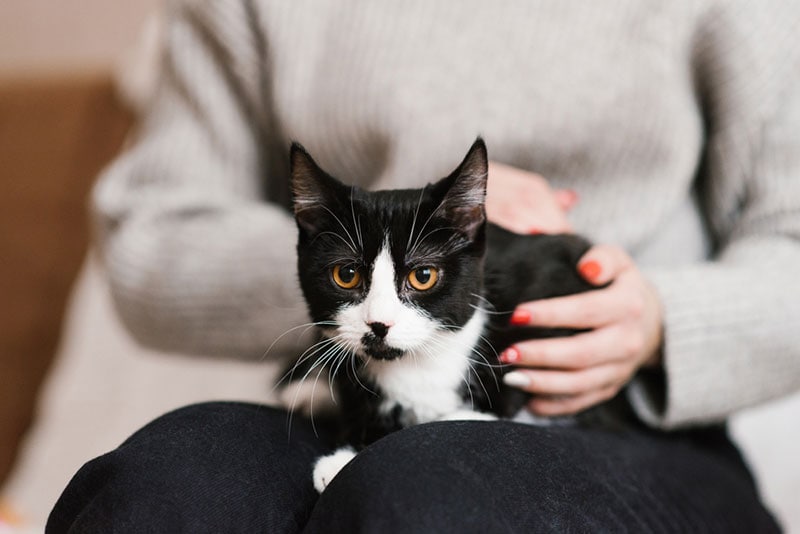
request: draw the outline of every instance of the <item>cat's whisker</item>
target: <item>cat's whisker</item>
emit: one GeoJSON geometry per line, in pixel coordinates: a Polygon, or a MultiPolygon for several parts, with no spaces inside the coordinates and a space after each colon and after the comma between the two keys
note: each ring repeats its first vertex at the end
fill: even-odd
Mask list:
{"type": "Polygon", "coordinates": [[[328,345],[336,342],[338,338],[343,337],[340,335],[329,338],[324,338],[318,342],[309,347],[298,357],[296,362],[292,366],[276,383],[272,388],[272,392],[282,385],[284,381],[292,379],[296,370],[304,363],[322,350],[328,345]]]}
{"type": "Polygon", "coordinates": [[[275,342],[273,342],[268,350],[269,351],[275,343],[282,337],[292,332],[301,328],[304,330],[300,335],[305,335],[307,331],[313,328],[325,329],[325,327],[336,327],[339,325],[334,321],[320,321],[318,322],[314,322],[302,324],[292,328],[283,333],[275,342]]]}
{"type": "MultiPolygon", "coordinates": [[[[495,358],[499,358],[499,355],[497,351],[490,342],[486,336],[479,334],[478,336],[484,343],[492,352],[495,358]]],[[[489,363],[485,356],[478,351],[477,347],[472,347],[471,351],[477,353],[484,361],[486,366],[498,368],[504,367],[504,365],[497,365],[489,363]]],[[[454,325],[441,324],[440,327],[445,330],[452,332],[457,332],[462,328],[454,325]]]]}
{"type": "MultiPolygon", "coordinates": [[[[483,391],[483,392],[488,403],[489,408],[492,408],[491,396],[489,395],[484,383],[483,382],[480,375],[471,365],[469,368],[471,372],[475,375],[476,381],[483,391]]],[[[500,387],[495,374],[493,372],[492,376],[496,387],[499,392],[500,387]]]]}
{"type": "Polygon", "coordinates": [[[470,404],[471,409],[475,410],[475,401],[472,389],[469,378],[469,373],[474,370],[468,364],[467,371],[466,375],[462,375],[462,380],[465,384],[466,390],[469,396],[470,404]]]}
{"type": "MultiPolygon", "coordinates": [[[[476,346],[472,346],[471,349],[471,353],[477,356],[481,361],[469,358],[470,361],[478,365],[484,365],[492,369],[503,367],[491,364],[476,346]]],[[[491,396],[489,395],[485,385],[482,380],[480,374],[470,365],[471,370],[475,375],[477,382],[485,394],[490,409],[492,407],[491,396]]],[[[497,375],[494,371],[491,375],[495,386],[495,391],[500,391],[500,387],[497,375]]],[[[483,336],[480,337],[485,340],[483,336]]]]}
{"type": "Polygon", "coordinates": [[[338,405],[336,397],[335,388],[333,382],[337,371],[342,362],[343,351],[340,348],[335,357],[331,365],[328,375],[328,382],[329,392],[331,400],[334,405],[338,405]]]}
{"type": "MultiPolygon", "coordinates": [[[[468,360],[472,363],[491,368],[500,368],[504,366],[491,364],[485,356],[480,352],[476,346],[469,347],[470,352],[481,359],[476,359],[468,356],[468,360]]],[[[491,407],[491,398],[486,387],[481,378],[480,374],[470,365],[467,372],[467,377],[470,373],[474,373],[477,382],[485,394],[489,407],[491,407]]],[[[446,341],[440,338],[434,337],[429,340],[428,344],[432,347],[437,349],[448,350],[449,347],[446,341]]],[[[473,409],[474,409],[474,396],[468,380],[465,376],[464,379],[473,409]]],[[[447,331],[457,331],[461,328],[453,325],[443,325],[447,331]]],[[[495,383],[496,390],[500,389],[496,374],[492,372],[492,377],[495,383]]],[[[488,346],[488,342],[484,336],[480,336],[481,339],[485,340],[488,346]]]]}
{"type": "Polygon", "coordinates": [[[316,344],[302,354],[306,355],[299,360],[288,370],[284,374],[276,383],[270,392],[274,393],[276,389],[282,387],[284,382],[292,381],[294,377],[294,373],[301,367],[304,362],[313,357],[321,351],[327,349],[332,342],[329,340],[324,340],[316,344]],[[308,351],[314,349],[312,353],[308,351]]]}
{"type": "MultiPolygon", "coordinates": [[[[304,383],[310,374],[318,367],[320,367],[320,373],[324,369],[324,365],[326,358],[330,351],[334,349],[335,345],[332,347],[320,347],[312,354],[316,354],[325,348],[325,351],[322,356],[318,357],[314,364],[307,370],[303,377],[299,380],[300,384],[304,383]]],[[[288,408],[287,427],[287,434],[290,435],[293,418],[301,389],[298,387],[288,408]]],[[[312,394],[310,404],[312,426],[313,428],[313,396],[314,392],[312,388],[312,394]]],[[[328,339],[329,342],[333,343],[335,339],[328,339]]]]}
{"type": "MultiPolygon", "coordinates": [[[[438,232],[444,231],[453,232],[459,230],[454,227],[442,227],[440,228],[436,228],[430,231],[426,234],[420,238],[416,240],[414,245],[408,253],[409,256],[413,255],[419,247],[423,245],[425,241],[432,235],[438,232]]],[[[449,240],[456,239],[457,234],[453,234],[449,240]]]]}
{"type": "MultiPolygon", "coordinates": [[[[419,368],[420,367],[420,363],[418,359],[417,358],[417,351],[412,351],[415,366],[419,368]]],[[[426,350],[425,353],[427,357],[431,358],[432,356],[426,350]]],[[[426,349],[428,348],[426,347],[425,347],[426,349]]]]}
{"type": "Polygon", "coordinates": [[[344,237],[337,233],[332,231],[323,231],[316,235],[315,239],[323,235],[332,235],[342,240],[345,244],[353,253],[357,255],[358,253],[354,245],[348,242],[344,237]]]}
{"type": "Polygon", "coordinates": [[[468,367],[467,375],[463,379],[465,383],[467,391],[469,395],[471,408],[474,410],[475,408],[475,404],[474,395],[472,389],[472,385],[470,384],[469,377],[470,372],[474,373],[476,377],[477,382],[481,385],[488,400],[488,394],[483,386],[479,376],[471,367],[468,367]]]}
{"type": "Polygon", "coordinates": [[[494,364],[488,363],[481,354],[481,360],[477,360],[472,358],[468,358],[471,362],[482,367],[485,367],[493,369],[503,369],[509,366],[505,364],[494,364]]]}
{"type": "Polygon", "coordinates": [[[408,251],[411,245],[411,241],[414,236],[414,232],[418,216],[425,190],[428,188],[421,188],[417,204],[414,212],[414,216],[412,220],[412,224],[407,243],[406,250],[408,251]]]}
{"type": "Polygon", "coordinates": [[[327,368],[326,364],[330,361],[330,356],[327,356],[324,363],[320,367],[314,380],[310,397],[309,410],[309,416],[315,437],[318,437],[318,434],[314,418],[314,401],[317,384],[321,375],[327,368]]]}
{"type": "Polygon", "coordinates": [[[350,203],[352,218],[353,218],[354,228],[358,241],[359,246],[362,251],[363,249],[363,244],[360,223],[360,214],[357,222],[354,207],[354,198],[355,186],[351,186],[350,203]]]}
{"type": "Polygon", "coordinates": [[[489,315],[510,315],[513,311],[495,311],[487,310],[483,307],[479,305],[469,304],[471,308],[477,311],[482,311],[489,315]]]}
{"type": "MultiPolygon", "coordinates": [[[[300,391],[299,387],[295,392],[295,394],[287,407],[287,437],[291,439],[291,430],[295,411],[300,391]]],[[[297,362],[284,376],[278,383],[282,382],[287,377],[293,377],[294,372],[300,364],[302,362],[297,362]]],[[[306,373],[300,381],[301,385],[309,373],[313,371],[313,367],[306,372],[306,373]]],[[[312,355],[322,350],[323,347],[319,347],[312,355]]],[[[329,341],[328,339],[323,341],[329,341]]]]}
{"type": "Polygon", "coordinates": [[[353,356],[350,350],[346,346],[341,346],[341,349],[337,358],[337,361],[335,361],[332,373],[329,376],[329,385],[331,393],[331,399],[334,404],[338,404],[335,395],[335,388],[333,384],[335,377],[342,365],[345,361],[353,356]]]}
{"type": "Polygon", "coordinates": [[[354,240],[353,240],[352,236],[346,227],[341,220],[333,211],[323,204],[319,205],[324,209],[331,215],[332,215],[346,233],[350,241],[351,247],[354,253],[357,253],[357,247],[354,240]]]}
{"type": "MultiPolygon", "coordinates": [[[[333,360],[340,350],[340,345],[334,343],[334,346],[330,347],[321,355],[304,376],[300,383],[303,383],[311,372],[317,367],[319,368],[313,384],[310,396],[309,411],[309,416],[315,436],[318,436],[313,411],[317,384],[322,373],[327,369],[330,374],[330,370],[328,363],[333,360]]],[[[291,412],[294,412],[294,407],[299,391],[299,387],[296,393],[291,412]]]]}
{"type": "Polygon", "coordinates": [[[492,303],[483,295],[478,293],[470,293],[470,296],[472,296],[484,303],[489,307],[493,308],[494,307],[492,303]]]}
{"type": "Polygon", "coordinates": [[[324,265],[329,268],[338,265],[357,263],[361,260],[353,256],[341,256],[332,259],[324,265]]]}
{"type": "Polygon", "coordinates": [[[477,311],[482,311],[488,315],[499,315],[508,314],[513,312],[513,310],[505,311],[497,310],[493,303],[488,300],[485,296],[475,293],[471,293],[470,295],[476,298],[482,305],[469,304],[471,305],[469,306],[477,311]]]}
{"type": "Polygon", "coordinates": [[[476,299],[477,303],[470,305],[479,310],[485,312],[488,314],[498,312],[496,305],[487,298],[477,293],[470,293],[470,295],[476,299]]]}
{"type": "Polygon", "coordinates": [[[331,326],[335,326],[338,324],[334,321],[319,321],[315,322],[310,322],[298,325],[288,329],[275,339],[263,353],[260,358],[260,362],[264,360],[277,343],[287,335],[299,329],[304,328],[304,330],[301,335],[305,335],[308,330],[315,327],[331,326]]]}
{"type": "MultiPolygon", "coordinates": [[[[324,351],[322,355],[317,357],[317,359],[306,372],[303,377],[298,382],[303,383],[311,372],[322,364],[331,350],[335,349],[338,336],[332,338],[328,338],[316,344],[307,350],[304,354],[309,353],[298,361],[287,374],[291,379],[295,370],[303,363],[309,359],[316,356],[321,352],[324,351]]],[[[300,390],[298,387],[290,407],[290,411],[294,411],[300,390]]]]}
{"type": "Polygon", "coordinates": [[[499,354],[490,341],[487,337],[482,334],[479,334],[479,339],[484,342],[485,345],[492,351],[492,355],[496,358],[499,359],[499,354]]]}
{"type": "MultiPolygon", "coordinates": [[[[428,343],[420,347],[427,357],[434,359],[438,356],[431,350],[432,348],[437,349],[447,350],[447,345],[445,341],[434,337],[430,339],[428,343]]],[[[469,372],[471,368],[469,365],[467,375],[461,377],[465,384],[467,392],[470,398],[470,404],[473,410],[475,405],[473,394],[468,378],[469,372]]]]}
{"type": "MultiPolygon", "coordinates": [[[[355,357],[355,350],[354,353],[354,357],[350,359],[351,363],[351,367],[353,375],[357,383],[360,387],[374,396],[377,397],[380,395],[368,387],[360,380],[358,371],[356,367],[356,362],[359,358],[355,357]]],[[[366,366],[371,359],[368,355],[367,361],[362,361],[362,368],[366,366]]]]}
{"type": "Polygon", "coordinates": [[[419,238],[422,234],[436,212],[434,209],[429,215],[425,222],[421,228],[409,252],[409,254],[416,249],[419,242],[419,238]]]}
{"type": "Polygon", "coordinates": [[[486,367],[501,367],[501,366],[490,363],[484,354],[476,347],[470,347],[469,350],[470,354],[478,356],[479,360],[473,360],[471,357],[470,360],[472,361],[486,367]]]}

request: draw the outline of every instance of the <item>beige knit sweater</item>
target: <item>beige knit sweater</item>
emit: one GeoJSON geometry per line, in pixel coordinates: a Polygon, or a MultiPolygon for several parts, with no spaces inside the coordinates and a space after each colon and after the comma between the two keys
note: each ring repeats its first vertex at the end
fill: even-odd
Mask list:
{"type": "Polygon", "coordinates": [[[296,282],[294,223],[289,212],[287,149],[291,139],[302,141],[327,171],[371,189],[421,185],[449,172],[478,133],[486,139],[492,159],[540,173],[558,187],[574,187],[583,199],[571,215],[575,228],[596,241],[622,244],[633,256],[658,288],[666,310],[664,374],[636,377],[628,391],[641,418],[664,429],[721,420],[735,410],[797,389],[800,384],[800,131],[800,8],[794,1],[677,0],[657,3],[638,0],[375,1],[371,0],[210,0],[171,3],[161,87],[143,121],[135,144],[104,173],[93,195],[98,235],[121,316],[140,342],[166,350],[254,358],[298,352],[297,336],[277,337],[307,319],[296,282]]]}

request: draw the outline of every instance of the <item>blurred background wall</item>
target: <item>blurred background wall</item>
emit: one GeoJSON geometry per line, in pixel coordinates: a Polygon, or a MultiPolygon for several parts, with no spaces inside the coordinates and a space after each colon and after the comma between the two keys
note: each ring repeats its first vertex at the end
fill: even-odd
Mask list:
{"type": "MultiPolygon", "coordinates": [[[[165,0],[0,0],[0,291],[0,488],[8,473],[23,434],[32,421],[36,395],[57,348],[66,301],[88,246],[87,196],[95,177],[121,146],[132,123],[131,113],[118,96],[113,81],[120,64],[128,61],[127,73],[131,73],[129,51],[149,16],[165,0]]],[[[800,532],[800,480],[796,450],[800,394],[773,406],[752,410],[733,420],[733,430],[758,473],[768,502],[780,513],[789,532],[800,532]]],[[[57,454],[62,458],[68,445],[58,425],[50,425],[56,438],[36,449],[15,488],[26,486],[25,503],[37,501],[40,514],[31,516],[42,521],[60,488],[48,487],[50,494],[31,482],[29,474],[55,470],[43,460],[57,454]]],[[[193,382],[208,397],[216,386],[230,388],[218,397],[232,398],[250,390],[254,398],[264,389],[258,374],[244,368],[235,379],[220,380],[221,369],[209,368],[193,382]]],[[[175,360],[160,360],[176,367],[168,372],[158,369],[165,382],[178,375],[184,380],[200,363],[179,367],[175,360]]],[[[165,409],[161,405],[138,411],[142,421],[115,429],[123,435],[165,409]]],[[[138,381],[126,375],[130,390],[135,390],[156,374],[151,367],[138,368],[138,381]]],[[[60,418],[79,433],[103,434],[102,429],[75,426],[67,416],[60,418]]],[[[82,329],[93,339],[104,333],[88,321],[82,329]]],[[[141,367],[144,359],[129,346],[130,360],[141,367]]],[[[79,355],[90,352],[85,345],[73,342],[72,352],[79,355]]],[[[108,359],[102,372],[120,368],[119,360],[108,359]]],[[[74,405],[53,396],[54,403],[74,412],[74,405]]],[[[164,401],[180,405],[190,401],[177,395],[164,401]]],[[[114,351],[124,344],[100,344],[103,351],[114,351]]],[[[96,308],[104,315],[112,314],[110,302],[96,308]]],[[[124,397],[145,405],[139,397],[129,392],[124,397]]],[[[78,380],[77,389],[90,389],[92,385],[78,380]]],[[[92,453],[81,450],[76,465],[92,453]]],[[[39,484],[54,485],[44,477],[39,484]]],[[[123,370],[135,368],[131,362],[123,370]]]]}
{"type": "Polygon", "coordinates": [[[131,122],[130,114],[118,99],[112,83],[113,74],[159,0],[74,0],[67,2],[48,0],[5,0],[0,3],[0,284],[4,296],[0,305],[0,486],[13,460],[20,437],[31,422],[36,391],[56,349],[66,299],[87,247],[88,235],[86,200],[90,185],[100,169],[120,147],[131,122]]]}
{"type": "Polygon", "coordinates": [[[160,0],[77,0],[65,1],[43,0],[4,0],[0,5],[0,70],[5,74],[22,71],[54,71],[67,72],[75,70],[107,69],[119,60],[136,37],[146,16],[159,4],[160,0]]]}

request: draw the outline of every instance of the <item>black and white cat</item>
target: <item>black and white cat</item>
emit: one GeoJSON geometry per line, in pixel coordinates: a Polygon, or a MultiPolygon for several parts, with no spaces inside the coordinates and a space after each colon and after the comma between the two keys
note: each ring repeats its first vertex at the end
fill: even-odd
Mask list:
{"type": "Polygon", "coordinates": [[[577,274],[576,264],[590,244],[578,235],[517,235],[487,223],[484,209],[488,163],[485,143],[478,138],[454,173],[424,188],[370,192],[344,184],[323,171],[299,144],[292,145],[291,156],[294,212],[300,235],[297,248],[299,278],[312,320],[319,326],[323,340],[305,353],[295,369],[295,376],[319,378],[321,372],[332,385],[340,419],[342,449],[317,461],[314,471],[315,487],[321,492],[341,468],[362,448],[389,433],[410,425],[449,419],[489,419],[514,416],[530,396],[503,383],[502,376],[509,368],[499,362],[497,355],[510,344],[523,339],[569,335],[574,331],[515,327],[508,325],[512,311],[521,302],[585,291],[594,288],[577,274]]]}

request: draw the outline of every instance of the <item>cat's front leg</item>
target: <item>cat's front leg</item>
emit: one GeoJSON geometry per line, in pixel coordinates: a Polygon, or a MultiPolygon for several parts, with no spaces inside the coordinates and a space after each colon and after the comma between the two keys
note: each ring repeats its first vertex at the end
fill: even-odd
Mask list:
{"type": "Polygon", "coordinates": [[[356,452],[351,446],[346,446],[338,449],[330,454],[319,458],[314,465],[313,474],[313,478],[314,486],[319,493],[322,493],[332,480],[346,464],[347,464],[356,456],[356,452]]]}

